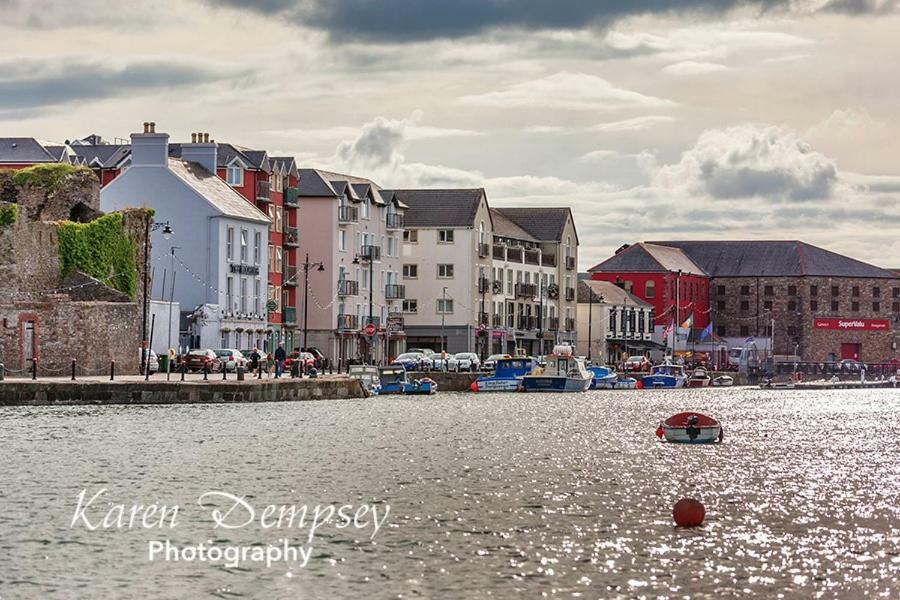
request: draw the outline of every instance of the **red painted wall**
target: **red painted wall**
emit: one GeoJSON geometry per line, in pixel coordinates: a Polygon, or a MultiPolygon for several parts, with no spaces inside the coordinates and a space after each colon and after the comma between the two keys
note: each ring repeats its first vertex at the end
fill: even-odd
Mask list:
{"type": "Polygon", "coordinates": [[[626,272],[616,273],[596,272],[591,274],[591,280],[615,282],[620,278],[623,282],[632,281],[631,293],[654,306],[655,325],[666,326],[672,322],[672,317],[676,316],[678,324],[683,323],[693,312],[695,328],[703,328],[709,324],[709,280],[703,276],[682,274],[679,279],[676,273],[652,273],[626,272]],[[677,278],[682,289],[679,300],[680,309],[675,313],[676,296],[674,287],[677,278]],[[649,281],[653,281],[653,297],[648,297],[646,287],[649,281]]]}

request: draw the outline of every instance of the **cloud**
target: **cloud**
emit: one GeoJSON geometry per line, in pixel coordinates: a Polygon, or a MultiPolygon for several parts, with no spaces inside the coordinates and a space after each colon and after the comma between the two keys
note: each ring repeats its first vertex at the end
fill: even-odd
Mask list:
{"type": "Polygon", "coordinates": [[[738,8],[754,10],[758,13],[779,11],[806,14],[824,11],[875,14],[889,12],[893,8],[891,0],[820,0],[816,2],[799,3],[794,0],[615,0],[587,2],[583,0],[520,0],[515,2],[491,0],[396,0],[388,5],[376,0],[259,0],[253,3],[242,0],[205,0],[208,4],[253,11],[270,18],[275,13],[300,25],[326,31],[334,37],[348,37],[371,41],[398,43],[431,39],[469,37],[493,30],[518,29],[533,31],[546,30],[574,30],[592,27],[606,27],[622,18],[650,14],[690,13],[723,14],[738,8]]]}
{"type": "Polygon", "coordinates": [[[620,156],[619,152],[612,150],[607,150],[604,149],[600,150],[596,150],[586,153],[579,158],[580,162],[597,162],[620,156]]]}
{"type": "Polygon", "coordinates": [[[245,76],[247,72],[222,69],[216,65],[161,58],[141,59],[119,62],[80,58],[55,58],[0,61],[0,111],[45,109],[57,105],[117,97],[126,97],[135,92],[161,91],[219,81],[229,78],[245,76]]]}
{"type": "Polygon", "coordinates": [[[139,27],[144,30],[149,25],[157,25],[168,11],[162,0],[143,0],[139,2],[116,2],[112,0],[81,0],[74,2],[63,0],[0,0],[0,7],[3,17],[0,27],[7,26],[31,29],[56,29],[114,24],[119,27],[139,27]]]}
{"type": "MultiPolygon", "coordinates": [[[[263,134],[293,139],[308,143],[336,142],[356,136],[365,125],[359,126],[353,126],[343,125],[325,128],[311,128],[281,129],[264,131],[263,134]]],[[[485,136],[484,132],[464,129],[429,126],[420,124],[424,114],[420,111],[415,111],[409,118],[396,122],[403,123],[403,136],[405,140],[427,140],[443,138],[460,138],[485,136]]]]}
{"type": "Polygon", "coordinates": [[[570,134],[576,132],[571,128],[558,126],[538,125],[532,125],[534,126],[529,126],[524,129],[525,133],[537,134],[560,135],[570,134]]]}
{"type": "Polygon", "coordinates": [[[598,124],[589,128],[589,131],[606,132],[634,131],[647,129],[660,124],[670,123],[677,119],[669,116],[659,115],[646,115],[638,117],[617,121],[598,124]]]}
{"type": "Polygon", "coordinates": [[[566,110],[613,110],[638,107],[655,108],[675,106],[673,102],[616,87],[601,77],[582,73],[560,72],[540,79],[527,81],[512,85],[503,90],[461,97],[460,101],[465,104],[501,108],[542,108],[566,110]]]}
{"type": "Polygon", "coordinates": [[[830,197],[838,179],[837,168],[832,160],[817,152],[793,133],[774,126],[763,127],[744,125],[703,132],[694,147],[683,153],[678,163],[660,168],[655,176],[654,183],[667,188],[682,189],[691,194],[701,194],[717,199],[759,198],[773,202],[818,200],[830,197]]]}
{"type": "Polygon", "coordinates": [[[730,68],[722,64],[705,62],[689,61],[684,61],[671,64],[662,69],[663,72],[674,75],[684,76],[698,75],[731,70],[730,68]]]}

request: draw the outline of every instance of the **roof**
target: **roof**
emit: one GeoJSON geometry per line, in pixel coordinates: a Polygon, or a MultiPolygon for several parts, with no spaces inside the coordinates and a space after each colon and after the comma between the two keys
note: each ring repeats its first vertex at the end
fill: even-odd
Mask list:
{"type": "Polygon", "coordinates": [[[223,215],[235,218],[264,223],[271,223],[270,219],[220,178],[216,175],[211,173],[198,164],[178,159],[168,158],[168,169],[218,209],[223,215]]]}
{"type": "Polygon", "coordinates": [[[0,138],[0,164],[4,163],[19,164],[55,162],[59,162],[46,148],[44,144],[34,138],[22,137],[11,137],[9,138],[0,138]]]}
{"type": "Polygon", "coordinates": [[[339,197],[345,195],[353,201],[359,201],[371,192],[374,203],[378,205],[385,205],[392,202],[397,208],[405,209],[409,207],[398,199],[393,192],[382,189],[378,184],[366,178],[323,170],[307,168],[309,169],[299,169],[299,195],[307,197],[339,197]]]}
{"type": "Polygon", "coordinates": [[[624,248],[608,259],[590,269],[589,272],[625,273],[634,272],[652,273],[675,272],[680,271],[684,273],[705,275],[706,271],[693,261],[679,248],[652,243],[641,242],[624,248]]]}
{"type": "Polygon", "coordinates": [[[804,276],[882,278],[898,278],[891,271],[799,241],[754,240],[750,241],[669,241],[656,243],[680,249],[688,255],[712,277],[753,277],[804,276]]]}
{"type": "Polygon", "coordinates": [[[95,145],[82,145],[71,146],[71,151],[85,164],[90,167],[111,168],[119,164],[130,155],[131,149],[130,145],[101,144],[95,145]]]}
{"type": "Polygon", "coordinates": [[[527,208],[500,208],[496,210],[540,241],[546,241],[561,242],[565,227],[571,216],[571,210],[566,207],[531,207],[527,208]]]}
{"type": "Polygon", "coordinates": [[[430,189],[408,190],[390,190],[382,193],[391,193],[394,199],[409,207],[405,214],[405,224],[406,228],[429,227],[473,227],[476,214],[485,193],[481,187],[474,189],[430,189]]]}
{"type": "Polygon", "coordinates": [[[273,169],[279,169],[290,175],[298,176],[298,172],[295,157],[270,157],[270,162],[273,169]]]}
{"type": "Polygon", "coordinates": [[[578,281],[577,294],[577,303],[584,304],[591,302],[590,294],[593,293],[593,302],[597,303],[601,301],[606,304],[619,305],[634,305],[647,308],[652,308],[651,304],[628,292],[614,283],[606,281],[584,280],[578,281]]]}
{"type": "Polygon", "coordinates": [[[501,212],[491,207],[490,211],[493,224],[493,231],[494,235],[521,240],[536,242],[536,239],[518,225],[509,219],[501,212]]]}

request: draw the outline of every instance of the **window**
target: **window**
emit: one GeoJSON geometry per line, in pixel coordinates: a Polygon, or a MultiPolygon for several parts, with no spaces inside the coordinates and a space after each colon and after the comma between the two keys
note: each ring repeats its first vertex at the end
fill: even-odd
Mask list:
{"type": "Polygon", "coordinates": [[[230,311],[234,310],[233,290],[234,286],[233,281],[233,277],[227,277],[226,282],[226,311],[230,311]]]}
{"type": "Polygon", "coordinates": [[[438,264],[437,267],[437,278],[448,279],[454,277],[454,264],[438,264]]]}
{"type": "Polygon", "coordinates": [[[837,301],[832,301],[831,304],[831,311],[833,312],[837,312],[839,309],[839,302],[837,301]]]}
{"type": "Polygon", "coordinates": [[[741,325],[743,326],[740,326],[740,336],[744,337],[749,336],[749,326],[745,325],[741,325]]]}
{"type": "Polygon", "coordinates": [[[815,297],[819,296],[818,295],[818,286],[816,285],[811,285],[810,288],[810,296],[815,297]]]}
{"type": "Polygon", "coordinates": [[[796,285],[789,285],[788,288],[788,295],[791,296],[796,296],[797,294],[797,289],[796,285]]]}
{"type": "Polygon", "coordinates": [[[345,252],[347,248],[347,234],[346,230],[342,229],[338,231],[338,248],[340,252],[345,252]]]}
{"type": "Polygon", "coordinates": [[[743,300],[745,301],[741,301],[740,306],[740,310],[743,311],[748,311],[749,309],[749,301],[743,300]]]}
{"type": "Polygon", "coordinates": [[[453,314],[453,299],[445,299],[437,299],[437,314],[453,314]]]}
{"type": "Polygon", "coordinates": [[[394,257],[398,256],[397,251],[397,241],[395,237],[392,236],[387,238],[387,255],[390,257],[394,257]]]}
{"type": "Polygon", "coordinates": [[[794,300],[792,300],[788,302],[788,306],[787,307],[788,311],[796,311],[797,307],[797,302],[794,300]]]}
{"type": "Polygon", "coordinates": [[[609,328],[611,332],[616,330],[616,310],[612,307],[609,312],[609,328]]]}
{"type": "Polygon", "coordinates": [[[402,303],[402,311],[405,313],[409,313],[413,314],[417,313],[417,299],[404,299],[402,303]]]}
{"type": "Polygon", "coordinates": [[[832,286],[831,289],[831,296],[834,297],[838,297],[839,295],[840,289],[839,291],[839,286],[832,286]]]}
{"type": "Polygon", "coordinates": [[[771,311],[773,307],[773,302],[769,300],[765,301],[764,300],[763,307],[766,311],[771,311]]]}
{"type": "Polygon", "coordinates": [[[231,165],[226,168],[226,182],[232,186],[239,187],[243,185],[243,169],[238,165],[231,165]]]}
{"type": "Polygon", "coordinates": [[[414,264],[404,264],[402,272],[404,279],[417,279],[418,275],[418,265],[414,264]]]}
{"type": "Polygon", "coordinates": [[[787,335],[792,337],[796,337],[798,335],[798,331],[796,326],[788,326],[787,329],[787,335]]]}
{"type": "Polygon", "coordinates": [[[624,283],[624,288],[626,292],[631,293],[633,288],[633,281],[627,279],[624,283]]]}
{"type": "Polygon", "coordinates": [[[248,290],[247,285],[247,278],[240,278],[240,313],[247,313],[247,294],[248,290]]]}
{"type": "Polygon", "coordinates": [[[872,303],[872,308],[873,312],[880,312],[880,302],[876,301],[872,303]]]}
{"type": "Polygon", "coordinates": [[[852,291],[851,293],[852,297],[859,297],[860,295],[860,289],[857,285],[852,287],[852,291]]]}
{"type": "Polygon", "coordinates": [[[230,333],[226,332],[222,332],[221,340],[222,348],[226,348],[230,347],[229,339],[230,335],[230,333]]]}
{"type": "Polygon", "coordinates": [[[405,230],[403,233],[403,241],[409,243],[418,243],[418,230],[405,230]]]}
{"type": "Polygon", "coordinates": [[[259,265],[261,258],[261,232],[255,230],[254,235],[254,264],[259,265]]]}
{"type": "Polygon", "coordinates": [[[856,312],[860,311],[859,310],[859,303],[858,301],[855,301],[851,302],[851,311],[856,312]]]}
{"type": "Polygon", "coordinates": [[[274,247],[271,243],[268,246],[268,260],[269,270],[271,270],[273,265],[274,265],[275,259],[274,247]]]}
{"type": "Polygon", "coordinates": [[[279,206],[275,206],[275,232],[283,232],[283,208],[279,206]]]}
{"type": "Polygon", "coordinates": [[[774,290],[773,286],[769,285],[765,285],[767,286],[764,286],[764,295],[767,296],[773,296],[774,294],[774,290]]]}
{"type": "Polygon", "coordinates": [[[722,296],[726,295],[726,289],[724,285],[718,285],[717,288],[717,295],[722,296]]]}
{"type": "Polygon", "coordinates": [[[368,198],[364,198],[361,203],[361,214],[362,218],[366,219],[370,219],[370,204],[368,198]]]}
{"type": "Polygon", "coordinates": [[[810,303],[810,310],[813,311],[818,311],[818,302],[815,300],[811,300],[810,303]]]}
{"type": "Polygon", "coordinates": [[[726,304],[725,300],[718,300],[717,303],[717,309],[720,310],[725,310],[726,306],[726,304]]]}
{"type": "Polygon", "coordinates": [[[508,269],[507,272],[507,295],[513,295],[513,269],[508,269]]]}
{"type": "Polygon", "coordinates": [[[740,294],[744,296],[746,296],[750,295],[750,286],[744,285],[746,286],[741,286],[740,290],[740,294]]]}
{"type": "Polygon", "coordinates": [[[454,230],[438,230],[438,243],[442,243],[449,244],[454,243],[454,230]]]}
{"type": "Polygon", "coordinates": [[[900,298],[900,287],[896,287],[892,288],[892,297],[895,298],[900,298]]]}
{"type": "Polygon", "coordinates": [[[234,227],[228,227],[226,234],[226,256],[229,261],[233,260],[234,256],[234,227]]]}
{"type": "Polygon", "coordinates": [[[873,287],[872,290],[872,296],[876,298],[878,298],[881,296],[881,292],[880,287],[873,287]]]}
{"type": "Polygon", "coordinates": [[[248,232],[247,230],[242,228],[240,231],[240,259],[241,263],[247,263],[249,245],[248,232]]]}
{"type": "Polygon", "coordinates": [[[259,278],[254,280],[253,312],[256,314],[260,314],[260,289],[261,283],[259,278]]]}
{"type": "Polygon", "coordinates": [[[655,284],[652,280],[646,282],[645,289],[645,298],[655,298],[655,284]]]}
{"type": "Polygon", "coordinates": [[[895,313],[900,313],[900,302],[893,302],[892,307],[892,311],[895,313]]]}
{"type": "Polygon", "coordinates": [[[274,272],[281,273],[283,269],[282,268],[283,263],[282,262],[282,248],[276,246],[275,251],[274,272]]]}
{"type": "Polygon", "coordinates": [[[723,337],[727,335],[727,331],[726,326],[722,325],[720,325],[716,327],[716,334],[719,336],[723,337]]]}

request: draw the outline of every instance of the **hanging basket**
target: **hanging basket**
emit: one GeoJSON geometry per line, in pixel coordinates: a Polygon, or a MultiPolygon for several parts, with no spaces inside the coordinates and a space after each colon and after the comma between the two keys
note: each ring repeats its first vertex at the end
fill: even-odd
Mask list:
{"type": "Polygon", "coordinates": [[[223,327],[219,330],[223,333],[228,333],[232,331],[233,330],[229,327],[223,327]]]}
{"type": "Polygon", "coordinates": [[[242,327],[238,327],[234,330],[238,333],[242,333],[246,330],[242,327]]]}

